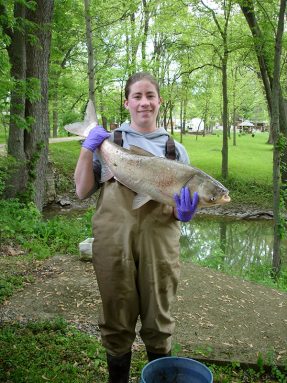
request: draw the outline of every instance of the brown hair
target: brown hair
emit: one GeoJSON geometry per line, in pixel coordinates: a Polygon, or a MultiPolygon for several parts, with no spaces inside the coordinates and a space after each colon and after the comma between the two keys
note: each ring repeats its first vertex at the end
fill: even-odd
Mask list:
{"type": "Polygon", "coordinates": [[[154,76],[147,72],[139,72],[130,76],[126,83],[125,90],[125,99],[127,100],[130,93],[130,89],[133,84],[137,82],[142,80],[146,80],[152,83],[155,87],[159,97],[160,97],[160,94],[159,85],[157,81],[154,76]]]}

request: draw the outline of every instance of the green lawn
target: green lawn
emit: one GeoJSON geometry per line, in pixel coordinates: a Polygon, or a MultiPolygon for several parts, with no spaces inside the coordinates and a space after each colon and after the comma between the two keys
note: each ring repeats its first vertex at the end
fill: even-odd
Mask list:
{"type": "Polygon", "coordinates": [[[66,176],[73,174],[76,166],[77,161],[80,151],[80,141],[70,141],[66,142],[54,143],[49,145],[49,150],[51,157],[57,168],[60,172],[66,176]]]}
{"type": "MultiPolygon", "coordinates": [[[[273,146],[267,144],[268,137],[268,133],[258,133],[253,137],[249,134],[237,136],[236,146],[233,146],[233,142],[232,138],[228,141],[229,151],[229,178],[237,178],[242,181],[247,181],[256,180],[257,182],[271,185],[272,179],[272,154],[273,146]]],[[[222,157],[221,153],[222,145],[222,134],[217,134],[213,135],[208,135],[204,137],[200,136],[188,135],[183,136],[183,143],[189,154],[192,165],[200,168],[215,177],[220,177],[221,173],[221,165],[222,157]]],[[[179,140],[179,135],[175,134],[175,139],[179,140]]]]}

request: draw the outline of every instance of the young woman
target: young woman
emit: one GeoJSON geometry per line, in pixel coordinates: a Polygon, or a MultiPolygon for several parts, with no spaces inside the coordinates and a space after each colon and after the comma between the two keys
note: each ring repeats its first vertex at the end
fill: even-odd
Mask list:
{"type": "MultiPolygon", "coordinates": [[[[110,383],[128,383],[132,345],[136,336],[135,329],[138,318],[141,322],[140,334],[146,348],[149,361],[165,356],[171,355],[171,338],[174,328],[174,321],[170,313],[170,305],[175,296],[179,277],[179,255],[180,221],[189,221],[195,213],[198,201],[196,192],[192,200],[187,188],[182,189],[180,195],[175,195],[176,208],[166,206],[152,200],[136,210],[131,209],[135,193],[113,179],[102,185],[96,211],[93,218],[93,263],[102,300],[102,314],[99,323],[103,345],[106,349],[110,383]]],[[[148,73],[141,72],[135,74],[128,79],[125,90],[125,108],[130,112],[130,124],[124,124],[111,135],[100,127],[93,128],[82,146],[75,173],[76,190],[79,198],[84,198],[92,194],[99,186],[100,164],[94,153],[104,139],[113,139],[119,134],[123,147],[128,148],[132,145],[140,147],[157,156],[166,156],[169,135],[164,128],[157,128],[156,121],[161,102],[159,87],[155,78],[148,73]]],[[[185,163],[189,162],[188,156],[183,146],[174,141],[175,159],[185,163]]]]}

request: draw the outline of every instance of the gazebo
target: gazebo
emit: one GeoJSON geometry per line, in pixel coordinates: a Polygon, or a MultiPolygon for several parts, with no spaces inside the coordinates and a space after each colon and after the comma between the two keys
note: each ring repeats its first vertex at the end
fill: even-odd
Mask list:
{"type": "Polygon", "coordinates": [[[246,120],[244,121],[239,124],[238,123],[238,127],[240,131],[243,130],[243,131],[248,133],[252,133],[252,131],[255,125],[251,122],[248,120],[246,120]]]}

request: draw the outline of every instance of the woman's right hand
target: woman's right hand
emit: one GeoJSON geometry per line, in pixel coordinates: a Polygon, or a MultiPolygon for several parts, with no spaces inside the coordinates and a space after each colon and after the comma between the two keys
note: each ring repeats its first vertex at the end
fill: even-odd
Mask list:
{"type": "Polygon", "coordinates": [[[98,125],[92,129],[91,130],[82,145],[82,147],[83,147],[93,152],[101,145],[103,141],[109,137],[110,135],[102,126],[98,125]]]}

